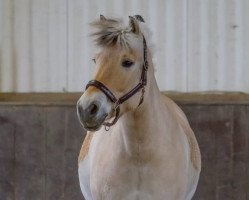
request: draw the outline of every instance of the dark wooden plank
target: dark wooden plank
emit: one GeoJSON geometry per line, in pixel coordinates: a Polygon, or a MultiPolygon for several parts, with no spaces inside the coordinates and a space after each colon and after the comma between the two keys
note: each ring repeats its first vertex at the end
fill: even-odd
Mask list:
{"type": "Polygon", "coordinates": [[[243,118],[243,122],[241,122],[245,125],[244,132],[245,136],[246,134],[246,144],[245,142],[246,148],[245,154],[246,162],[245,160],[246,164],[246,176],[245,174],[246,179],[245,188],[246,194],[246,198],[249,199],[249,105],[248,105],[246,106],[245,107],[245,108],[243,112],[244,112],[244,116],[242,116],[243,118]]]}
{"type": "Polygon", "coordinates": [[[65,160],[64,156],[65,146],[66,141],[65,140],[65,119],[67,107],[60,107],[45,107],[46,129],[45,128],[46,135],[46,200],[60,200],[64,199],[65,171],[65,160]]]}
{"type": "MultiPolygon", "coordinates": [[[[77,101],[83,93],[81,92],[79,93],[0,93],[0,104],[5,105],[75,105],[77,101]]],[[[167,92],[162,92],[163,94],[168,96],[181,104],[190,104],[195,105],[199,104],[200,105],[207,104],[211,105],[216,104],[220,105],[229,104],[238,105],[242,104],[247,105],[249,104],[249,94],[244,93],[228,92],[213,92],[191,93],[167,92]]]]}
{"type": "Polygon", "coordinates": [[[14,147],[15,139],[14,137],[15,125],[12,121],[10,115],[13,115],[13,110],[5,107],[0,106],[0,199],[7,200],[13,200],[14,198],[14,159],[15,161],[14,154],[14,147]]]}
{"type": "Polygon", "coordinates": [[[16,160],[15,177],[15,199],[22,200],[44,200],[45,198],[45,145],[44,122],[44,116],[43,107],[18,107],[15,112],[15,116],[14,120],[16,124],[15,130],[15,156],[16,160]]]}
{"type": "Polygon", "coordinates": [[[199,92],[189,93],[169,92],[163,92],[163,93],[171,98],[175,101],[181,104],[192,105],[239,105],[243,104],[244,105],[248,105],[249,101],[249,94],[245,93],[233,92],[214,92],[210,91],[212,92],[199,92]]]}
{"type": "Polygon", "coordinates": [[[202,159],[202,169],[197,189],[193,199],[200,200],[215,199],[216,193],[216,188],[215,184],[216,180],[216,172],[215,165],[216,167],[215,152],[215,140],[216,126],[213,126],[213,123],[216,123],[214,117],[216,113],[216,107],[203,106],[189,105],[181,106],[185,113],[195,134],[200,148],[202,159]]]}
{"type": "Polygon", "coordinates": [[[247,152],[248,147],[247,138],[249,138],[249,125],[248,121],[249,117],[249,113],[246,106],[240,105],[242,106],[237,106],[234,110],[234,118],[233,139],[233,163],[233,190],[234,198],[241,199],[246,199],[246,194],[249,189],[249,187],[247,190],[247,185],[249,182],[249,178],[248,180],[246,175],[247,171],[247,163],[249,160],[249,155],[247,152]]]}
{"type": "Polygon", "coordinates": [[[78,173],[78,156],[83,140],[85,136],[85,132],[78,120],[75,107],[74,107],[67,109],[66,134],[66,138],[65,159],[66,164],[65,171],[65,177],[66,179],[64,191],[65,193],[65,199],[83,200],[84,199],[81,193],[79,184],[78,173]]]}
{"type": "MultiPolygon", "coordinates": [[[[247,179],[246,186],[246,196],[248,200],[249,198],[249,134],[248,121],[247,122],[247,126],[246,126],[247,128],[245,132],[247,133],[246,143],[247,147],[246,156],[247,160],[246,162],[247,164],[246,173],[247,171],[246,176],[246,181],[247,179]]],[[[248,119],[247,120],[249,119],[249,105],[247,105],[245,109],[246,114],[247,112],[246,119],[244,119],[244,120],[248,119]]]]}
{"type": "Polygon", "coordinates": [[[234,110],[234,126],[233,141],[233,145],[234,153],[246,153],[247,149],[247,137],[249,133],[249,125],[248,120],[249,115],[247,111],[247,106],[243,106],[243,105],[241,106],[236,106],[234,110]]]}
{"type": "Polygon", "coordinates": [[[33,106],[40,105],[45,105],[43,106],[50,105],[56,105],[54,106],[63,105],[75,105],[77,101],[83,93],[0,93],[0,104],[5,105],[35,105],[33,106]]]}
{"type": "Polygon", "coordinates": [[[244,153],[234,153],[233,156],[233,171],[232,178],[233,176],[232,184],[230,189],[232,193],[233,199],[246,200],[247,198],[246,199],[247,192],[249,189],[247,186],[248,184],[248,180],[246,174],[247,169],[246,164],[247,166],[247,160],[249,159],[249,155],[247,155],[244,153]]]}
{"type": "Polygon", "coordinates": [[[229,187],[232,194],[231,200],[232,199],[238,199],[242,200],[247,199],[246,197],[248,188],[247,190],[247,184],[249,179],[245,176],[247,172],[247,163],[249,159],[249,154],[247,154],[247,150],[248,146],[247,143],[247,139],[249,132],[249,125],[248,121],[249,117],[249,112],[247,112],[246,107],[245,105],[241,105],[239,106],[235,106],[234,108],[233,125],[233,137],[231,141],[233,145],[233,152],[231,160],[232,162],[232,177],[231,186],[229,187]]]}
{"type": "MultiPolygon", "coordinates": [[[[216,184],[217,188],[224,188],[224,187],[232,189],[231,187],[232,181],[232,170],[233,142],[232,143],[233,136],[233,106],[225,106],[221,107],[216,107],[217,111],[214,113],[213,117],[213,121],[210,122],[210,126],[214,126],[215,136],[216,154],[215,152],[216,162],[216,174],[217,182],[216,180],[217,186],[216,184]]],[[[218,196],[222,194],[219,192],[218,196]]],[[[217,198],[220,199],[225,199],[223,198],[217,198]]]]}

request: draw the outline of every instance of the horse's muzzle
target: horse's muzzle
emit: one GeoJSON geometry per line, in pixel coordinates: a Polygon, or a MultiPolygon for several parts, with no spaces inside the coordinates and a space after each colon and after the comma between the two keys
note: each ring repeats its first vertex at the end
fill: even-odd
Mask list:
{"type": "Polygon", "coordinates": [[[78,117],[80,121],[86,130],[91,131],[95,131],[99,130],[104,121],[108,114],[104,112],[103,113],[103,109],[101,109],[100,102],[94,101],[95,102],[91,102],[85,109],[78,101],[77,106],[77,111],[78,117]]]}

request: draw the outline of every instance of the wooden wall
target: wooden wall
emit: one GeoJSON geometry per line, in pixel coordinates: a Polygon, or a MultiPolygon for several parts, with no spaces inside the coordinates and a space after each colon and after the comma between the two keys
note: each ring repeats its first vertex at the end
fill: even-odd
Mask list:
{"type": "MultiPolygon", "coordinates": [[[[77,118],[75,104],[76,98],[72,98],[67,101],[63,100],[59,102],[52,101],[53,98],[47,97],[51,102],[49,103],[45,100],[36,102],[27,100],[22,102],[22,97],[16,98],[21,101],[7,101],[4,97],[0,95],[0,200],[83,200],[79,186],[77,174],[77,158],[85,133],[83,129],[80,125],[77,118]]],[[[203,200],[244,200],[249,199],[249,107],[248,95],[246,101],[217,101],[213,100],[200,102],[187,100],[186,95],[183,99],[181,96],[174,96],[187,115],[198,140],[202,155],[202,171],[198,187],[194,199],[203,200]]]]}
{"type": "Polygon", "coordinates": [[[70,200],[82,199],[78,182],[77,173],[77,155],[84,136],[84,132],[77,121],[75,107],[69,106],[0,106],[0,196],[0,200],[57,200],[61,199],[70,200]]]}

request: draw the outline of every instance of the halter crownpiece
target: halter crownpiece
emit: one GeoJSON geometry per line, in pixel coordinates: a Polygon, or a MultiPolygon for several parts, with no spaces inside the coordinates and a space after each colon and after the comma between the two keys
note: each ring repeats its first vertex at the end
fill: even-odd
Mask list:
{"type": "MultiPolygon", "coordinates": [[[[104,122],[103,125],[104,125],[106,130],[107,130],[117,122],[119,118],[120,109],[120,105],[126,101],[134,95],[141,90],[142,90],[141,96],[140,99],[138,106],[142,104],[143,102],[145,90],[145,86],[147,85],[147,73],[148,69],[147,50],[147,46],[146,41],[144,35],[143,38],[143,59],[144,59],[142,71],[139,83],[132,89],[130,91],[119,98],[116,98],[115,96],[104,84],[97,80],[92,80],[87,83],[85,91],[88,87],[93,86],[97,88],[103,92],[110,101],[114,104],[113,109],[115,113],[115,117],[113,121],[111,122],[104,122]]],[[[134,16],[138,21],[144,22],[143,18],[138,15],[134,16]]]]}

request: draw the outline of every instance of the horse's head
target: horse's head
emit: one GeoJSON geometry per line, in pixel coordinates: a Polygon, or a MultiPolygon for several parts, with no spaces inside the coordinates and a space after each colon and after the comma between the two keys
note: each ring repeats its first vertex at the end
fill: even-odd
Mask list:
{"type": "Polygon", "coordinates": [[[79,100],[77,104],[77,110],[79,119],[86,129],[91,130],[98,130],[101,126],[103,124],[110,126],[114,124],[120,115],[121,115],[125,112],[135,110],[142,101],[141,100],[143,96],[143,89],[146,85],[147,63],[147,48],[145,39],[141,30],[140,25],[144,22],[142,17],[137,15],[138,16],[130,17],[128,26],[123,24],[120,20],[107,19],[103,16],[100,16],[100,20],[93,22],[92,26],[97,30],[92,34],[95,38],[95,40],[100,51],[95,55],[94,60],[98,69],[94,77],[94,80],[89,82],[84,93],[79,100]],[[115,121],[107,123],[112,117],[115,121]]]}

